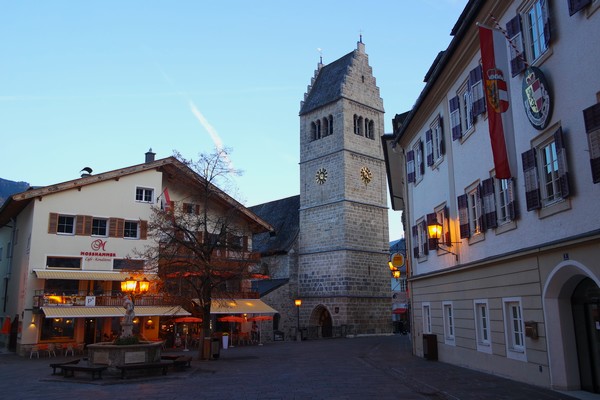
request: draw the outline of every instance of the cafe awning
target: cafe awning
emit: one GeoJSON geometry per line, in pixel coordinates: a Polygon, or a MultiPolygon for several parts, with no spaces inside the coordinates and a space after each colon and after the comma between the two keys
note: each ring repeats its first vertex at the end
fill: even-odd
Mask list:
{"type": "MultiPolygon", "coordinates": [[[[41,308],[46,318],[83,318],[112,317],[124,317],[126,309],[122,307],[102,306],[88,307],[66,306],[50,306],[41,308]]],[[[189,316],[191,314],[180,306],[136,306],[134,310],[136,316],[189,316]]]]}
{"type": "MultiPolygon", "coordinates": [[[[63,270],[34,269],[33,271],[38,279],[80,280],[101,281],[123,281],[131,274],[130,271],[103,271],[63,270]]],[[[153,274],[145,274],[139,278],[147,277],[150,281],[156,276],[153,274]]]]}
{"type": "Polygon", "coordinates": [[[279,312],[259,299],[212,299],[211,304],[211,314],[274,314],[279,312]]]}

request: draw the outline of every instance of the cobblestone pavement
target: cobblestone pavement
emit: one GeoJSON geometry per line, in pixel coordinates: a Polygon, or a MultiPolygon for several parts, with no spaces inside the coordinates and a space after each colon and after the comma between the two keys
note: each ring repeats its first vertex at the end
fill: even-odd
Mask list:
{"type": "MultiPolygon", "coordinates": [[[[194,356],[192,367],[182,372],[170,371],[165,377],[159,374],[148,377],[122,380],[117,377],[104,375],[103,379],[91,380],[87,374],[77,375],[73,379],[53,375],[49,363],[72,358],[66,357],[31,359],[9,354],[0,355],[0,400],[57,399],[83,399],[87,400],[122,399],[179,399],[251,399],[264,400],[287,399],[303,400],[336,399],[340,400],[355,399],[443,399],[478,400],[482,399],[543,400],[574,399],[565,394],[528,385],[434,361],[429,361],[411,355],[409,336],[393,335],[297,342],[278,342],[257,346],[244,346],[221,350],[218,360],[204,361],[197,360],[196,349],[185,353],[194,356]]],[[[590,395],[585,399],[600,399],[600,396],[590,395]]],[[[574,394],[582,397],[582,391],[574,394]]]]}

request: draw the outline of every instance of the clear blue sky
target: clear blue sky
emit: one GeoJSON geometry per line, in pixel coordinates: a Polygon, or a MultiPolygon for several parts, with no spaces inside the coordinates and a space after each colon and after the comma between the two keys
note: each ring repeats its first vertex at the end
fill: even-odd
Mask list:
{"type": "MultiPolygon", "coordinates": [[[[299,106],[321,55],[325,65],[354,50],[361,33],[385,105],[385,131],[390,134],[393,115],[409,110],[424,86],[423,78],[439,51],[444,50],[451,40],[450,32],[468,0],[388,0],[224,1],[66,1],[46,1],[5,1],[0,12],[0,55],[0,178],[42,186],[78,178],[81,169],[88,166],[98,173],[144,162],[144,153],[151,147],[158,158],[168,157],[177,149],[187,158],[195,158],[198,153],[211,151],[216,143],[234,149],[231,158],[235,167],[245,172],[236,181],[238,200],[248,206],[299,194],[299,106]]],[[[401,237],[400,213],[390,212],[390,240],[401,237]]]]}

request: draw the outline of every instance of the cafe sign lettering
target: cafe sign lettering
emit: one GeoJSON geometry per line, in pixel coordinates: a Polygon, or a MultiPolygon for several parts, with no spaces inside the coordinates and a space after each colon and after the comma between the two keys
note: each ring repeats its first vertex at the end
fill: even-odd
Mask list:
{"type": "Polygon", "coordinates": [[[544,130],[550,121],[552,110],[552,102],[550,94],[550,88],[544,75],[540,69],[536,67],[530,67],[526,69],[522,85],[522,94],[524,107],[528,118],[533,127],[539,130],[544,130]]]}
{"type": "Polygon", "coordinates": [[[81,251],[79,255],[86,257],[86,261],[111,261],[110,258],[116,257],[116,253],[106,251],[106,246],[107,242],[100,239],[92,241],[90,247],[92,251],[81,251]]]}

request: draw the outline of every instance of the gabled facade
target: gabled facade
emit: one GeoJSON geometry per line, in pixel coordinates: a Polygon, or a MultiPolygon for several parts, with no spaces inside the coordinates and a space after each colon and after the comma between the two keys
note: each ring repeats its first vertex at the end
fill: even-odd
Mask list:
{"type": "MultiPolygon", "coordinates": [[[[121,282],[133,273],[139,278],[153,279],[157,270],[138,255],[148,246],[157,246],[158,239],[149,236],[148,227],[154,207],[188,207],[192,213],[201,205],[188,204],[194,180],[202,179],[173,156],[155,161],[153,153],[148,152],[145,163],[96,175],[87,174],[75,180],[30,190],[11,196],[0,210],[1,247],[12,249],[5,276],[8,290],[3,304],[5,312],[17,326],[11,336],[14,351],[26,354],[31,346],[76,343],[83,345],[107,340],[120,333],[120,319],[124,314],[121,282]],[[170,195],[170,202],[165,201],[170,195]]],[[[159,339],[161,318],[190,315],[190,313],[161,295],[147,295],[136,300],[137,331],[147,339],[159,339]]],[[[240,231],[249,232],[243,240],[245,252],[251,252],[251,233],[269,230],[270,226],[223,192],[219,192],[209,212],[227,212],[232,209],[237,210],[240,231]]],[[[223,263],[236,262],[223,252],[223,263]]]]}
{"type": "Polygon", "coordinates": [[[427,73],[425,86],[412,111],[395,119],[394,134],[383,139],[393,208],[402,210],[408,256],[411,268],[410,286],[415,354],[428,357],[435,344],[439,360],[554,389],[600,392],[600,361],[597,329],[600,276],[600,217],[598,202],[600,195],[599,144],[600,126],[600,80],[596,67],[600,62],[600,49],[595,38],[600,37],[600,1],[473,1],[468,3],[452,32],[454,38],[427,73]],[[489,47],[480,47],[480,38],[493,37],[496,65],[489,68],[489,47]],[[439,239],[427,227],[437,224],[439,239]],[[501,119],[502,131],[496,129],[501,119]]]}
{"type": "Polygon", "coordinates": [[[388,259],[389,235],[388,230],[385,167],[380,139],[383,134],[383,102],[365,50],[365,44],[359,41],[355,50],[327,65],[319,64],[300,108],[300,224],[297,297],[302,300],[300,319],[306,326],[320,326],[319,336],[333,336],[336,330],[348,329],[352,334],[391,332],[390,319],[389,272],[385,269],[388,259]]]}

